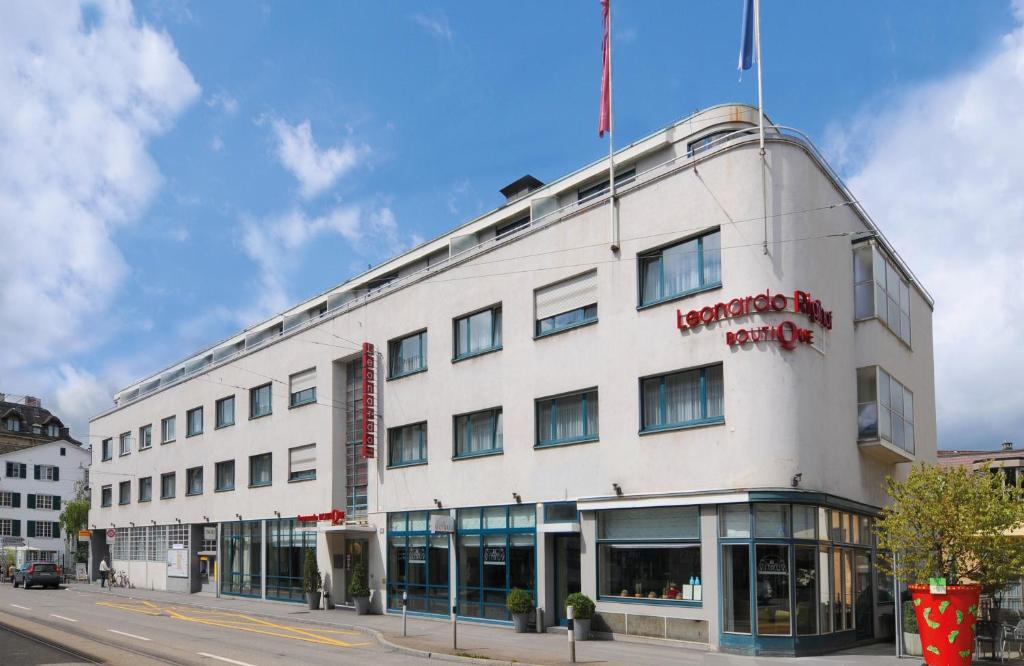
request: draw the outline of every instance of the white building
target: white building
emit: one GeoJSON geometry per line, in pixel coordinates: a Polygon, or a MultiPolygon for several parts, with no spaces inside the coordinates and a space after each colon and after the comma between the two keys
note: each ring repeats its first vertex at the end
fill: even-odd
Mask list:
{"type": "Polygon", "coordinates": [[[513,586],[530,590],[549,625],[563,622],[565,594],[578,588],[597,600],[596,631],[709,644],[713,649],[788,654],[826,651],[892,633],[892,583],[875,574],[871,519],[885,501],[882,482],[914,461],[936,459],[931,298],[810,142],[800,134],[769,128],[762,161],[756,131],[756,109],[731,104],[708,109],[623,148],[616,155],[617,225],[611,221],[605,160],[546,184],[526,176],[503,190],[508,200],[497,209],[117,393],[114,408],[94,418],[93,513],[94,529],[115,528],[114,567],[127,569],[136,586],[299,600],[303,547],[315,547],[334,601],[346,602],[346,576],[357,559],[367,562],[378,608],[396,609],[405,590],[412,611],[446,615],[453,604],[467,620],[508,622],[504,596],[513,586]],[[454,538],[430,533],[431,515],[455,517],[454,538]],[[363,379],[368,358],[380,373],[363,379]]]}
{"type": "Polygon", "coordinates": [[[34,559],[70,564],[66,547],[67,539],[59,524],[62,502],[76,498],[76,484],[86,482],[90,455],[68,432],[58,417],[42,407],[38,399],[29,397],[13,403],[0,393],[0,544],[6,549],[15,550],[18,563],[34,559]]]}

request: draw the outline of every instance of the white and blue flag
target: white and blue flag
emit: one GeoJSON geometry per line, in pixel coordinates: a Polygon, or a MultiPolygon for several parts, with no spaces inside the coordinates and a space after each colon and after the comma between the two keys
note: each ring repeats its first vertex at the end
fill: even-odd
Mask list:
{"type": "Polygon", "coordinates": [[[744,4],[744,8],[741,39],[741,47],[738,62],[738,69],[742,75],[742,70],[748,70],[756,60],[755,47],[755,21],[754,4],[755,0],[743,0],[744,4]]]}

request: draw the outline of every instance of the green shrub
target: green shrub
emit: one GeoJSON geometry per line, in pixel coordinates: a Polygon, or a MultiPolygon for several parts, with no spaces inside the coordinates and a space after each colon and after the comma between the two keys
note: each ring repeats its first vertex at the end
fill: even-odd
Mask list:
{"type": "Polygon", "coordinates": [[[907,601],[903,603],[902,617],[901,619],[903,632],[911,634],[919,634],[920,632],[916,615],[912,601],[907,601]]]}
{"type": "Polygon", "coordinates": [[[315,551],[312,549],[307,549],[304,562],[303,589],[307,592],[318,592],[321,586],[321,577],[317,565],[315,551]]]}
{"type": "Polygon", "coordinates": [[[527,613],[533,611],[533,601],[530,595],[526,591],[516,588],[512,588],[508,594],[507,599],[507,607],[510,612],[515,615],[527,613]]]}
{"type": "Polygon", "coordinates": [[[590,619],[594,616],[595,610],[595,604],[588,596],[579,592],[567,595],[566,600],[566,605],[571,606],[574,610],[574,619],[590,619]]]}
{"type": "Polygon", "coordinates": [[[370,595],[367,578],[367,571],[365,565],[362,561],[357,561],[352,569],[351,576],[348,583],[348,592],[350,597],[355,598],[369,597],[370,595]]]}

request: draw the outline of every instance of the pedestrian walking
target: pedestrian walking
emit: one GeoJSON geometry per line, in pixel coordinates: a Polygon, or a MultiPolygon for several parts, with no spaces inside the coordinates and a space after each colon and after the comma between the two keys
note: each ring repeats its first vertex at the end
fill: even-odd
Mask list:
{"type": "Polygon", "coordinates": [[[105,556],[101,561],[99,567],[101,583],[101,588],[106,587],[106,583],[109,570],[109,565],[105,556]]]}

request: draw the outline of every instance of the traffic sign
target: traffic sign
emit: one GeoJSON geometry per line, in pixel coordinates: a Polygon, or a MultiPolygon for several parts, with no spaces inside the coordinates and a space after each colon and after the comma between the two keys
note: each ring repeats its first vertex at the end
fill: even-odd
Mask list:
{"type": "Polygon", "coordinates": [[[115,543],[116,538],[116,529],[112,528],[108,528],[106,531],[106,544],[110,545],[115,543]]]}

